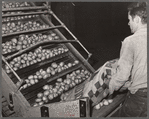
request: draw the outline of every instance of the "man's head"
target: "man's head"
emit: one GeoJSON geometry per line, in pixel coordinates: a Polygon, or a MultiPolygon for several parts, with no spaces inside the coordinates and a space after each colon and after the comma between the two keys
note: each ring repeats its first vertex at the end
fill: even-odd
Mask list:
{"type": "Polygon", "coordinates": [[[128,6],[128,17],[129,21],[128,26],[129,24],[132,33],[134,33],[141,27],[147,24],[147,18],[146,3],[144,2],[140,2],[136,3],[136,2],[129,5],[131,6],[128,6]]]}

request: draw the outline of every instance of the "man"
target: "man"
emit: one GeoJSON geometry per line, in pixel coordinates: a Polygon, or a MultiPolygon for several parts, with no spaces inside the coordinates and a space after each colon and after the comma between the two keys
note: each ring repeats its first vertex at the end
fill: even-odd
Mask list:
{"type": "Polygon", "coordinates": [[[111,77],[111,79],[109,83],[109,94],[112,94],[114,91],[119,89],[124,86],[125,82],[129,79],[130,76],[131,81],[130,85],[128,87],[128,93],[122,107],[111,117],[146,117],[147,115],[147,20],[146,3],[144,2],[142,3],[138,2],[140,3],[135,3],[131,4],[128,8],[128,17],[129,21],[128,25],[130,26],[131,32],[134,34],[124,39],[123,43],[122,41],[122,46],[119,61],[118,59],[117,73],[111,77]]]}

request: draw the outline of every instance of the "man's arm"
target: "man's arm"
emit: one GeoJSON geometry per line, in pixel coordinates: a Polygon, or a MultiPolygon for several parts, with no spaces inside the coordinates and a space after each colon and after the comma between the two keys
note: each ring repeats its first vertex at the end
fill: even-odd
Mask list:
{"type": "Polygon", "coordinates": [[[124,86],[124,83],[128,80],[131,73],[131,71],[133,64],[133,56],[134,54],[132,42],[129,40],[127,39],[123,41],[121,51],[120,58],[118,62],[117,69],[117,73],[111,77],[111,79],[109,83],[109,94],[111,94],[115,91],[113,90],[118,90],[123,84],[124,86]]]}

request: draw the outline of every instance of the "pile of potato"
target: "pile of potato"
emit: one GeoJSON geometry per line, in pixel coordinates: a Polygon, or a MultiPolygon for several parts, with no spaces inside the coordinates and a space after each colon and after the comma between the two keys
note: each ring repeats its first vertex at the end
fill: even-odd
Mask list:
{"type": "Polygon", "coordinates": [[[29,7],[31,5],[29,3],[25,2],[6,2],[2,1],[2,9],[5,8],[12,8],[25,7],[29,7]]]}
{"type": "MultiPolygon", "coordinates": [[[[33,106],[43,105],[44,103],[48,103],[48,101],[52,100],[57,97],[57,96],[62,94],[64,91],[68,91],[71,87],[72,88],[83,81],[83,80],[87,80],[85,79],[89,78],[90,74],[87,70],[85,70],[81,69],[83,70],[78,70],[74,71],[70,74],[68,74],[66,75],[66,79],[58,78],[57,81],[54,86],[52,85],[48,85],[48,84],[44,86],[43,85],[43,89],[44,91],[37,94],[37,98],[35,100],[35,104],[33,106]]],[[[61,98],[61,100],[65,100],[63,99],[61,98]]]]}
{"type": "Polygon", "coordinates": [[[42,25],[42,24],[35,21],[29,21],[24,23],[19,21],[17,23],[13,22],[9,22],[5,24],[2,24],[2,34],[7,34],[15,32],[25,31],[34,30],[40,29],[47,28],[50,26],[48,25],[42,25]]]}
{"type": "MultiPolygon", "coordinates": [[[[20,16],[8,17],[2,18],[2,22],[7,22],[15,20],[20,20],[30,18],[38,17],[40,15],[26,15],[24,16],[20,16]]],[[[14,12],[10,13],[13,14],[14,14],[14,12]]],[[[18,13],[17,11],[18,14],[22,12],[20,12],[18,13]]],[[[9,14],[8,12],[7,14],[9,14]]]]}
{"type": "Polygon", "coordinates": [[[46,79],[57,74],[57,73],[61,73],[60,72],[69,68],[78,64],[79,62],[80,61],[76,60],[72,63],[64,64],[64,62],[61,62],[58,64],[54,62],[52,63],[50,67],[49,67],[45,70],[41,69],[38,71],[33,75],[28,76],[27,80],[26,78],[25,80],[26,84],[25,84],[20,88],[22,89],[26,89],[26,88],[39,82],[40,79],[46,79]]]}
{"type": "Polygon", "coordinates": [[[21,50],[27,48],[40,42],[43,41],[57,40],[59,39],[59,35],[58,37],[55,33],[51,32],[52,33],[48,35],[40,34],[42,33],[35,35],[37,34],[30,35],[32,36],[26,35],[19,35],[19,37],[17,38],[12,38],[11,40],[4,43],[2,43],[2,54],[12,53],[10,52],[12,52],[21,50]]]}
{"type": "Polygon", "coordinates": [[[95,106],[94,108],[98,110],[103,106],[105,106],[111,104],[113,101],[113,99],[103,99],[100,103],[95,106]]]}
{"type": "MultiPolygon", "coordinates": [[[[34,64],[45,60],[48,59],[49,59],[57,55],[59,55],[63,53],[68,52],[68,49],[63,47],[61,47],[50,49],[42,49],[41,45],[39,48],[38,46],[38,48],[34,50],[34,52],[25,53],[17,57],[16,57],[9,63],[10,65],[14,70],[15,71],[20,70],[18,69],[24,68],[26,67],[34,64]]],[[[7,65],[5,65],[5,67],[6,73],[10,73],[11,71],[7,65]]]]}

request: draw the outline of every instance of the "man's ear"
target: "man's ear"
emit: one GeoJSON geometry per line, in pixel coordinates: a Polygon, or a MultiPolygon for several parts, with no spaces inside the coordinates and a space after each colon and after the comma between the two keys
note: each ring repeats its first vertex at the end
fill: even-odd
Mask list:
{"type": "Polygon", "coordinates": [[[134,19],[134,22],[138,24],[139,23],[141,23],[141,18],[140,17],[136,15],[134,19]]]}

